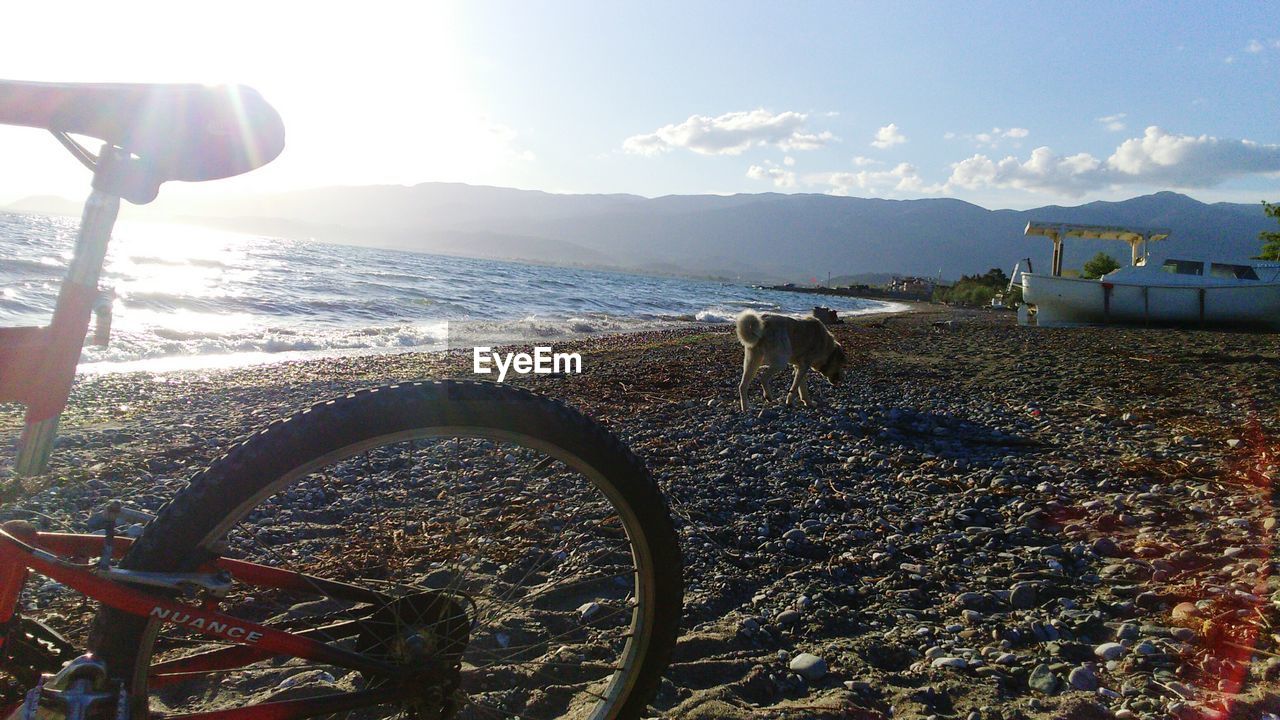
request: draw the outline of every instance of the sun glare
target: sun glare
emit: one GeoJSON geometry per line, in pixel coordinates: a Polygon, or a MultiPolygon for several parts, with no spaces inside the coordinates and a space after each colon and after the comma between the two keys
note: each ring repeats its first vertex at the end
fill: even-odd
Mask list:
{"type": "MultiPolygon", "coordinates": [[[[169,3],[142,2],[108,7],[98,3],[24,4],[6,10],[10,37],[0,49],[0,64],[10,79],[67,82],[181,82],[246,84],[260,91],[284,118],[288,141],[282,156],[259,171],[219,185],[219,189],[288,189],[342,184],[415,183],[426,181],[498,182],[502,166],[527,161],[528,154],[511,151],[512,130],[490,119],[483,90],[470,83],[467,64],[454,39],[454,8],[440,4],[364,4],[356,15],[345,5],[312,4],[301,14],[290,4],[231,2],[199,17],[200,33],[191,33],[191,8],[169,3]]],[[[0,153],[8,167],[22,169],[0,177],[0,203],[35,194],[58,194],[79,199],[87,189],[87,174],[51,140],[35,129],[0,127],[0,153]]]]}

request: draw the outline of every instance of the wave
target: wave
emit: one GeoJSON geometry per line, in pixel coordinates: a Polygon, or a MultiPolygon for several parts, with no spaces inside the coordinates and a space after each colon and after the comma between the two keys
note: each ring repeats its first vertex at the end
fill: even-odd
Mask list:
{"type": "Polygon", "coordinates": [[[693,316],[697,321],[715,323],[725,323],[732,322],[736,317],[737,313],[720,309],[701,310],[693,316]]]}
{"type": "Polygon", "coordinates": [[[181,258],[163,257],[139,255],[128,256],[129,261],[137,265],[156,265],[172,267],[182,267],[186,266],[210,268],[227,268],[233,265],[216,259],[195,257],[181,258]]]}
{"type": "Polygon", "coordinates": [[[257,353],[268,355],[297,352],[322,352],[334,354],[349,350],[441,349],[448,337],[443,323],[424,326],[400,326],[353,328],[321,328],[255,329],[238,331],[186,330],[159,328],[144,332],[132,331],[114,333],[107,348],[86,347],[82,356],[82,363],[118,363],[181,356],[218,356],[234,354],[257,353]]]}
{"type": "MultiPolygon", "coordinates": [[[[350,354],[489,345],[560,342],[592,336],[685,326],[696,323],[724,325],[745,308],[807,316],[814,297],[716,282],[542,266],[255,237],[194,228],[166,227],[163,236],[125,221],[113,242],[102,284],[117,290],[111,347],[85,349],[85,363],[101,365],[189,357],[188,365],[233,363],[243,357],[278,359],[304,354],[350,354]]],[[[16,259],[0,269],[0,325],[46,324],[60,278],[75,237],[38,216],[0,216],[0,257],[16,259]]],[[[843,298],[834,308],[848,315],[891,307],[884,303],[843,298]]]]}

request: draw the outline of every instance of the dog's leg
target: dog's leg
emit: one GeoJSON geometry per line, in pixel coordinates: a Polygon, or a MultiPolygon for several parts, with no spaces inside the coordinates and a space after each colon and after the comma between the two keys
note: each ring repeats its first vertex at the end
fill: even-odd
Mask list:
{"type": "Polygon", "coordinates": [[[773,396],[769,389],[771,381],[778,373],[782,366],[775,362],[767,366],[767,368],[761,376],[761,384],[765,403],[773,402],[773,396]]]}
{"type": "MultiPolygon", "coordinates": [[[[808,370],[807,366],[797,366],[795,372],[792,383],[787,395],[786,402],[787,405],[793,405],[795,397],[804,380],[804,377],[808,370]]],[[[801,399],[804,399],[804,393],[800,392],[801,399]]]]}
{"type": "Polygon", "coordinates": [[[807,384],[807,372],[801,377],[798,390],[801,401],[806,407],[812,407],[814,404],[811,400],[807,384]]]}
{"type": "Polygon", "coordinates": [[[752,380],[758,372],[763,360],[762,354],[753,352],[749,349],[744,352],[743,373],[739,386],[740,408],[743,413],[747,413],[749,405],[746,392],[752,380]]]}

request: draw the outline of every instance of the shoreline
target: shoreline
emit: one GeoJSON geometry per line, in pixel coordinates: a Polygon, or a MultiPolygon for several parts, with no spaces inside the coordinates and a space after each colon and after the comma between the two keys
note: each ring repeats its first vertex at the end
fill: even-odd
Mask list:
{"type": "MultiPolygon", "coordinates": [[[[457,352],[459,348],[449,348],[446,340],[440,347],[422,346],[399,348],[376,347],[364,348],[343,348],[324,350],[290,350],[278,352],[259,351],[204,355],[180,355],[117,361],[105,360],[79,364],[76,375],[94,375],[137,372],[155,374],[178,372],[203,372],[229,370],[289,362],[312,362],[343,358],[374,357],[405,354],[457,352]]],[[[731,321],[713,321],[691,319],[662,321],[664,325],[649,326],[639,322],[633,330],[607,330],[562,337],[547,337],[549,342],[572,343],[599,338],[654,332],[692,330],[731,325],[731,321]]],[[[884,309],[871,309],[841,316],[846,319],[852,319],[921,311],[913,306],[928,307],[928,303],[862,298],[886,304],[884,309]]],[[[531,344],[502,338],[495,347],[514,347],[531,344]]]]}
{"type": "MultiPolygon", "coordinates": [[[[1280,709],[1280,642],[1266,626],[1280,627],[1280,583],[1266,542],[1275,524],[1270,485],[1276,478],[1275,438],[1280,435],[1280,400],[1273,387],[1280,360],[1273,335],[1112,328],[1044,329],[1017,327],[1011,315],[925,306],[833,327],[852,359],[841,387],[810,379],[817,405],[743,417],[735,407],[741,352],[729,325],[599,337],[573,342],[585,359],[582,376],[521,378],[511,382],[569,402],[607,425],[644,459],[671,501],[685,554],[686,604],[682,638],[655,707],[663,718],[813,717],[966,718],[1204,717],[1227,702],[1229,719],[1252,720],[1280,709]],[[802,652],[822,658],[827,672],[806,681],[789,670],[789,660],[802,652]]],[[[358,387],[425,377],[469,377],[469,357],[421,353],[283,363],[230,370],[82,376],[76,385],[49,481],[32,484],[11,504],[80,521],[109,495],[156,509],[192,473],[257,425],[358,387]]],[[[0,469],[8,466],[18,415],[0,414],[0,469]]]]}

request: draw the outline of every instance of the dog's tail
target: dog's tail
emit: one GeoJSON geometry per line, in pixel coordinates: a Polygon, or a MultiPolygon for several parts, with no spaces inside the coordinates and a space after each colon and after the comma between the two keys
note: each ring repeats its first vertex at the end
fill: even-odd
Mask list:
{"type": "Polygon", "coordinates": [[[757,344],[763,336],[764,330],[763,320],[759,314],[751,310],[745,310],[736,317],[736,333],[739,340],[744,347],[751,347],[757,344]]]}

